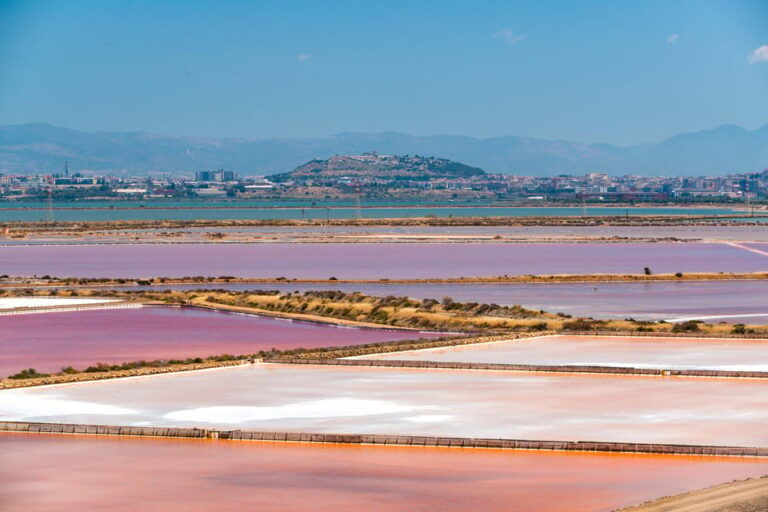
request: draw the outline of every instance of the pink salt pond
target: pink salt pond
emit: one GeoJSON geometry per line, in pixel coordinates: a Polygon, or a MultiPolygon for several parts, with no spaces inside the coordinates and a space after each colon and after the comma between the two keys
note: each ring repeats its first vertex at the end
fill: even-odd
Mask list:
{"type": "Polygon", "coordinates": [[[220,244],[199,244],[40,246],[12,246],[0,247],[3,272],[12,275],[40,275],[88,277],[136,277],[213,276],[313,278],[366,279],[391,278],[439,278],[539,274],[642,273],[645,266],[657,273],[694,272],[754,272],[768,270],[767,254],[724,243],[523,243],[519,244],[497,243],[343,243],[295,244],[286,243],[220,244]]]}
{"type": "Polygon", "coordinates": [[[673,338],[653,337],[573,336],[557,335],[432,349],[396,352],[357,357],[361,359],[438,361],[443,362],[494,363],[557,365],[587,365],[669,369],[692,369],[768,371],[768,340],[673,338]]]}
{"type": "Polygon", "coordinates": [[[768,463],[765,459],[604,454],[329,445],[290,443],[204,441],[0,433],[0,509],[45,512],[84,510],[127,511],[134,510],[208,512],[244,510],[266,512],[326,512],[349,511],[384,512],[458,512],[467,510],[533,512],[605,512],[667,495],[681,493],[727,481],[759,476],[768,472],[768,463]]]}
{"type": "Polygon", "coordinates": [[[339,346],[439,336],[439,334],[414,331],[352,328],[188,308],[145,307],[134,309],[99,310],[0,316],[0,377],[7,376],[29,366],[41,372],[59,371],[64,365],[81,369],[100,362],[112,364],[130,361],[198,357],[222,354],[250,354],[263,350],[339,346]]]}

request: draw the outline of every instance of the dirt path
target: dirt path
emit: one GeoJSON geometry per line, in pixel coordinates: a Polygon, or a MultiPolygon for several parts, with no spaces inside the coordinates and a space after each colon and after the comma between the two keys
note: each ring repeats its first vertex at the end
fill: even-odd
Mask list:
{"type": "Polygon", "coordinates": [[[727,483],[708,488],[670,497],[663,498],[637,506],[622,509],[616,512],[761,512],[768,511],[768,475],[764,477],[727,483]]]}

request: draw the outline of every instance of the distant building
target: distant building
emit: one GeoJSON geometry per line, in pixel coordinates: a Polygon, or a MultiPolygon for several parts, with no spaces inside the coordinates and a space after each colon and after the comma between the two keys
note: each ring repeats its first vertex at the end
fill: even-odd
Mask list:
{"type": "Polygon", "coordinates": [[[222,169],[214,171],[200,171],[196,172],[196,181],[201,182],[231,182],[237,180],[237,173],[233,171],[226,171],[222,169]]]}

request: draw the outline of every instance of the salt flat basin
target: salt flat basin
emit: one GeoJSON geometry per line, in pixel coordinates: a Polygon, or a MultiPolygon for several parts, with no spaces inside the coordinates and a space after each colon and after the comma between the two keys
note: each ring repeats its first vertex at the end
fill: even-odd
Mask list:
{"type": "Polygon", "coordinates": [[[251,244],[86,245],[76,246],[0,246],[0,258],[5,273],[12,275],[51,275],[61,277],[119,277],[128,278],[151,277],[216,276],[261,277],[365,279],[395,278],[439,278],[535,274],[642,273],[647,266],[655,273],[694,272],[751,272],[768,270],[768,255],[725,243],[594,243],[524,244],[418,243],[290,244],[257,243],[251,244]]]}
{"type": "Polygon", "coordinates": [[[40,512],[83,510],[132,510],[138,496],[151,499],[153,512],[243,510],[309,512],[364,511],[457,512],[466,510],[536,512],[604,512],[666,495],[676,494],[732,480],[759,476],[768,472],[768,463],[765,459],[448,449],[430,448],[324,445],[265,442],[230,442],[15,434],[1,433],[0,438],[0,472],[2,504],[9,510],[33,510],[40,512]]]}
{"type": "Polygon", "coordinates": [[[55,307],[60,306],[84,306],[109,303],[119,301],[116,299],[90,298],[38,297],[0,297],[0,310],[6,309],[27,308],[55,307]]]}
{"type": "Polygon", "coordinates": [[[426,435],[491,438],[697,444],[702,445],[768,446],[768,383],[758,380],[676,378],[591,375],[536,374],[509,372],[303,366],[260,364],[232,368],[49,387],[29,388],[0,391],[0,420],[126,425],[177,426],[331,433],[426,435]]]}
{"type": "MultiPolygon", "coordinates": [[[[347,292],[358,291],[368,295],[379,296],[395,295],[421,299],[430,298],[439,300],[447,296],[458,302],[494,303],[504,305],[518,304],[530,309],[607,319],[631,317],[640,320],[700,319],[713,323],[724,321],[736,323],[757,324],[768,324],[768,280],[714,281],[599,282],[545,283],[498,283],[476,284],[441,283],[417,284],[373,283],[369,284],[333,283],[289,284],[275,283],[260,285],[244,283],[217,283],[214,287],[232,290],[244,290],[263,288],[285,292],[313,290],[339,290],[347,292]]],[[[151,289],[197,289],[206,285],[184,285],[152,286],[151,289]]]]}
{"type": "Polygon", "coordinates": [[[590,365],[639,368],[768,371],[768,340],[678,338],[591,336],[572,336],[557,335],[487,343],[359,356],[352,359],[404,360],[480,363],[506,363],[540,365],[590,365]]]}
{"type": "Polygon", "coordinates": [[[436,333],[397,330],[352,328],[190,308],[160,307],[145,307],[136,309],[116,309],[24,315],[0,316],[0,376],[7,376],[29,366],[41,372],[58,371],[66,365],[81,369],[99,362],[111,364],[131,361],[211,356],[226,353],[237,355],[255,353],[261,350],[339,346],[399,340],[438,337],[436,333]]]}

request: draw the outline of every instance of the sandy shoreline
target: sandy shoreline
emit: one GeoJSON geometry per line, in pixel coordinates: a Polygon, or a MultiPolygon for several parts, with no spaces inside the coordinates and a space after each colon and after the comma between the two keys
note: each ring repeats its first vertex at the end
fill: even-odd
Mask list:
{"type": "Polygon", "coordinates": [[[768,476],[763,477],[725,483],[711,487],[674,496],[666,497],[636,506],[620,509],[615,512],[756,512],[768,510],[768,476]]]}

